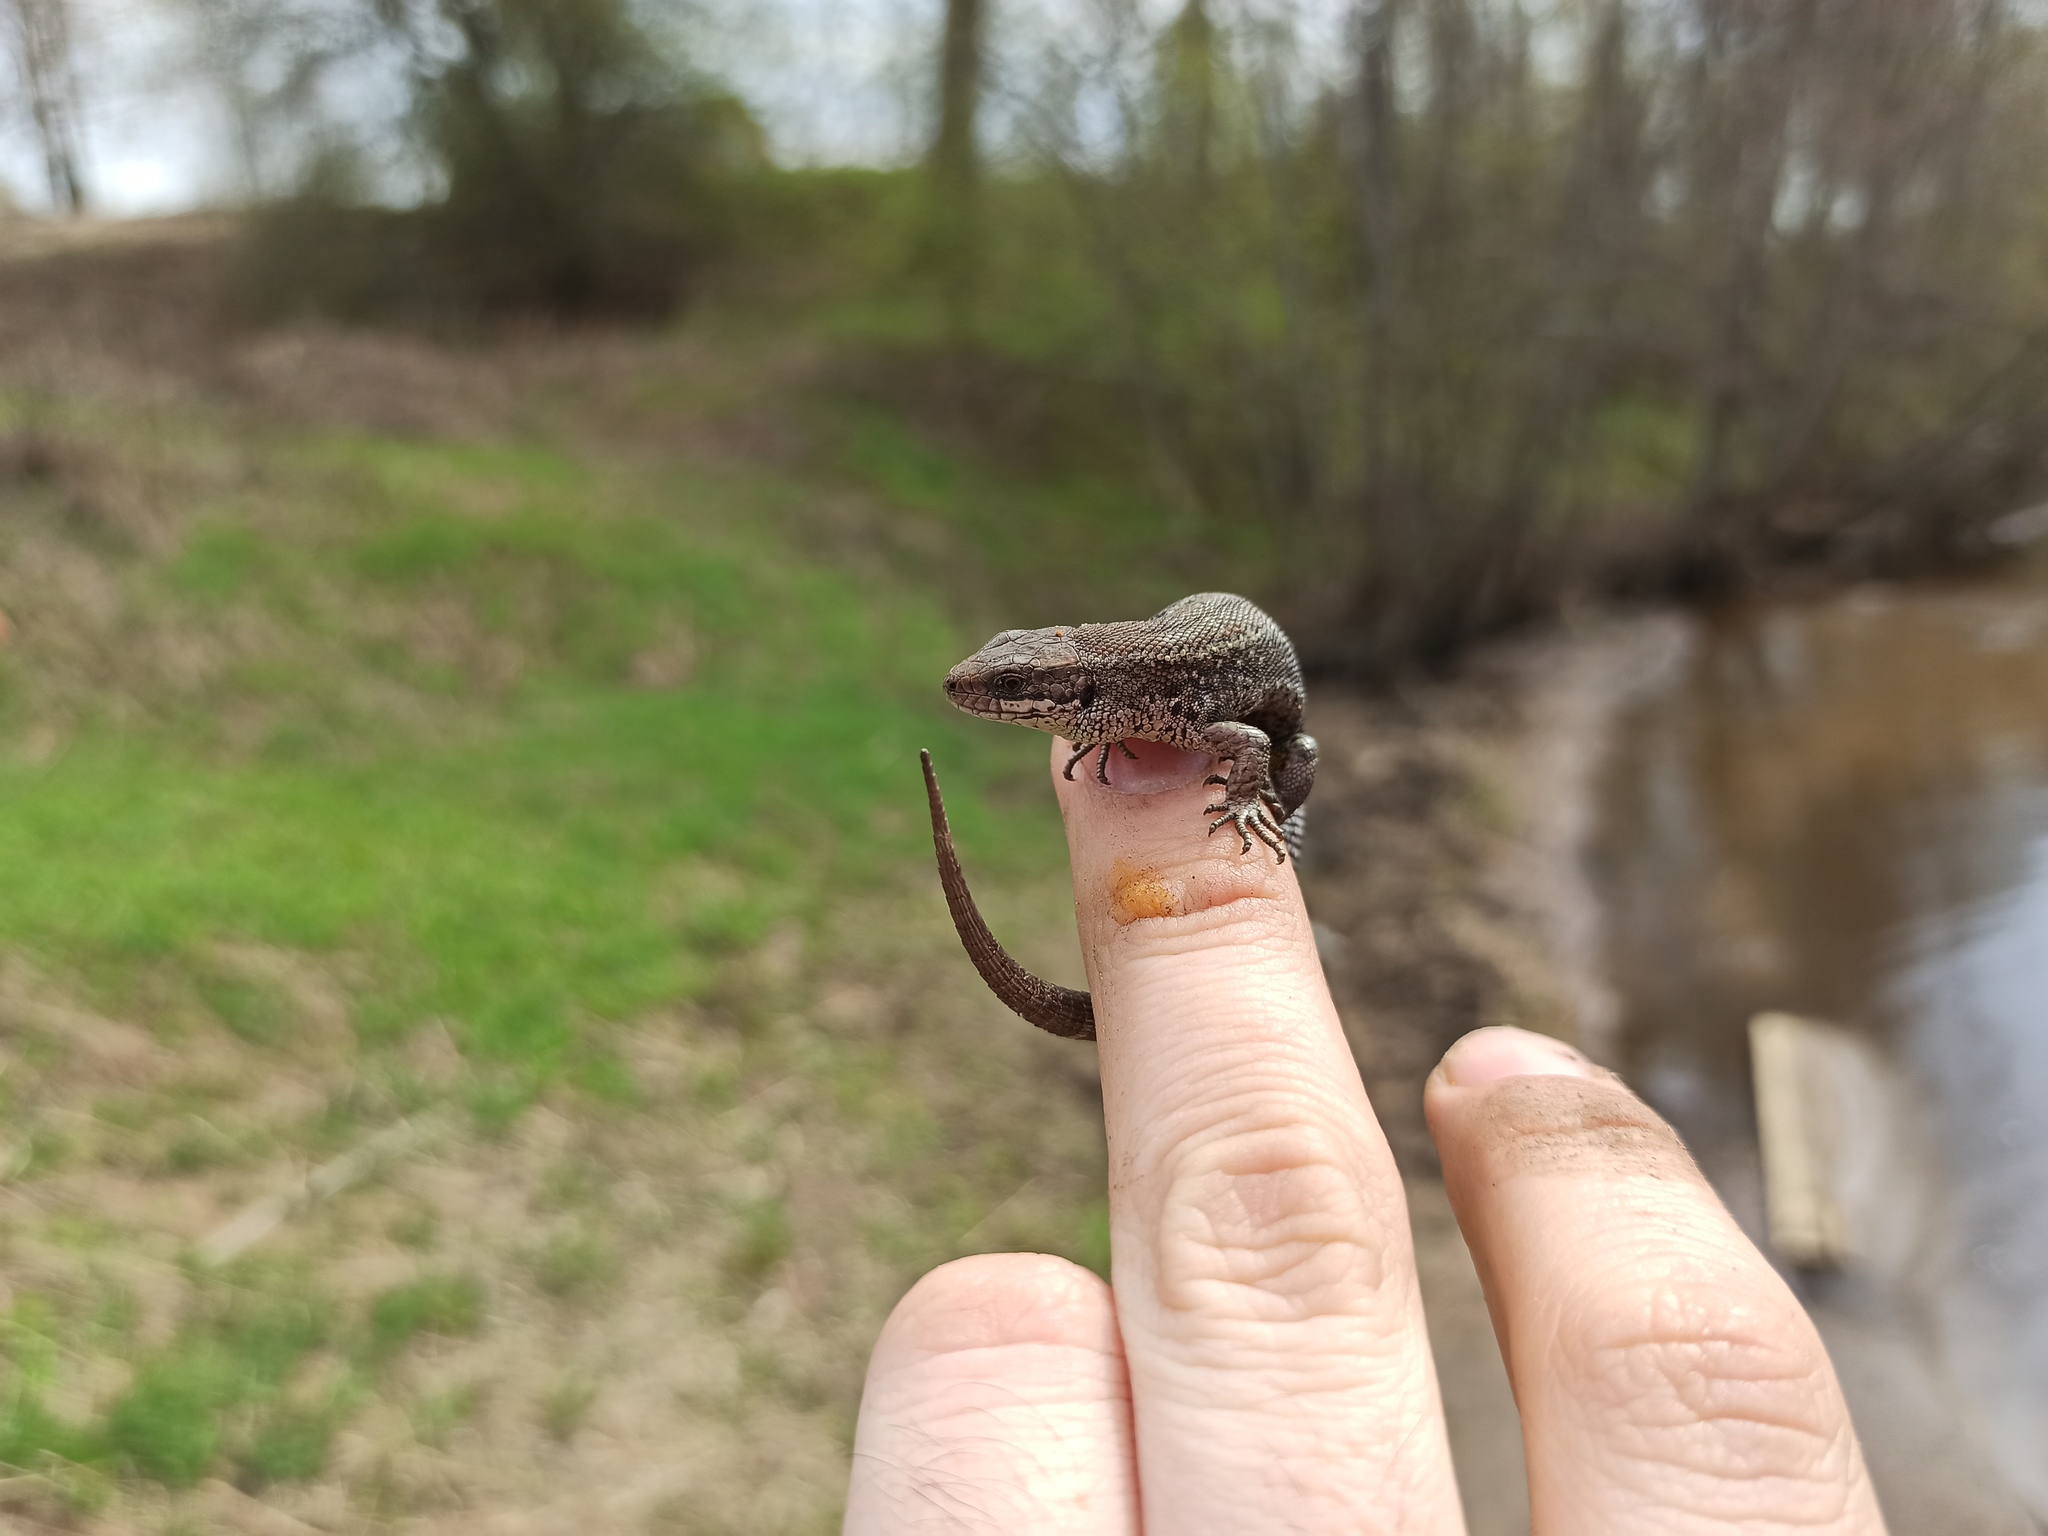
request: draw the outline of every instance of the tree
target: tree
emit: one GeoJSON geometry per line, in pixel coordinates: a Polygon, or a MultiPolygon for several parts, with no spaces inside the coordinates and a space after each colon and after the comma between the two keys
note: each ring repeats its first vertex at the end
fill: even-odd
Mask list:
{"type": "Polygon", "coordinates": [[[957,335],[965,330],[972,310],[979,258],[981,174],[979,120],[985,65],[987,0],[947,0],[938,64],[938,118],[928,160],[931,186],[925,256],[941,285],[949,329],[957,335]]]}
{"type": "Polygon", "coordinates": [[[1188,0],[1168,30],[1160,49],[1158,93],[1160,99],[1159,148],[1162,159],[1199,193],[1206,191],[1215,166],[1218,133],[1219,93],[1218,29],[1205,0],[1188,0]]]}
{"type": "Polygon", "coordinates": [[[73,32],[68,0],[0,0],[9,34],[8,38],[27,108],[42,152],[51,201],[59,210],[75,215],[84,212],[87,200],[81,165],[80,96],[73,55],[73,32]]]}

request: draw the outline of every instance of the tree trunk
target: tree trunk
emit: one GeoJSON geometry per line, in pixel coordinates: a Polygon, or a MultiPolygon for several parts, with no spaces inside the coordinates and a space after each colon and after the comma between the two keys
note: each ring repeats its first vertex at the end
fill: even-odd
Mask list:
{"type": "Polygon", "coordinates": [[[1357,63],[1355,86],[1356,140],[1353,185],[1361,262],[1359,275],[1365,388],[1363,434],[1370,495],[1384,494],[1389,446],[1389,380],[1393,362],[1393,329],[1400,284],[1395,151],[1392,20],[1387,0],[1362,0],[1354,16],[1357,63]]]}
{"type": "Polygon", "coordinates": [[[981,169],[978,138],[978,121],[983,82],[987,0],[947,0],[939,61],[938,122],[929,157],[932,191],[927,238],[927,255],[940,284],[948,328],[958,337],[968,329],[972,314],[980,249],[979,209],[981,169]]]}
{"type": "Polygon", "coordinates": [[[1208,11],[1207,0],[1188,0],[1163,40],[1160,77],[1161,112],[1159,149],[1166,164],[1176,169],[1199,204],[1207,199],[1216,156],[1218,75],[1217,28],[1208,11]]]}
{"type": "Polygon", "coordinates": [[[1759,406],[1756,371],[1771,274],[1769,257],[1775,208],[1786,169],[1798,89],[1814,37],[1819,0],[1795,0],[1781,8],[1722,1],[1709,9],[1703,79],[1721,89],[1694,129],[1703,142],[1702,207],[1720,240],[1708,309],[1711,340],[1702,372],[1699,437],[1684,513],[1704,545],[1739,550],[1750,530],[1729,524],[1728,498],[1743,489],[1733,468],[1740,434],[1759,406]]]}
{"type": "Polygon", "coordinates": [[[68,0],[5,0],[14,23],[16,62],[42,153],[52,204],[60,210],[73,215],[84,213],[87,200],[81,166],[79,92],[73,57],[68,0]]]}

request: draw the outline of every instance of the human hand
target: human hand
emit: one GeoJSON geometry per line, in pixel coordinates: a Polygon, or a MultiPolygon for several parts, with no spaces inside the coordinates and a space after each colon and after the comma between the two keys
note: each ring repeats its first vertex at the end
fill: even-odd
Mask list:
{"type": "MultiPolygon", "coordinates": [[[[875,1348],[862,1405],[845,1529],[852,1536],[980,1532],[1176,1536],[1288,1531],[1454,1536],[1464,1529],[1426,1334],[1402,1186],[1326,990],[1293,869],[1198,837],[1206,760],[1144,747],[1138,763],[1113,761],[1118,790],[1053,774],[1069,833],[1081,938],[1094,994],[1109,1150],[1113,1288],[1065,1260],[1022,1253],[963,1259],[928,1274],[898,1305],[875,1348]]],[[[1490,1028],[1461,1039],[1428,1081],[1425,1104],[1454,1208],[1477,1265],[1523,1419],[1535,1536],[1760,1532],[1881,1536],[1883,1527],[1842,1397],[1818,1336],[1790,1291],[1735,1225],[1668,1127],[1611,1075],[1559,1043],[1517,1030],[1490,1028]]]]}

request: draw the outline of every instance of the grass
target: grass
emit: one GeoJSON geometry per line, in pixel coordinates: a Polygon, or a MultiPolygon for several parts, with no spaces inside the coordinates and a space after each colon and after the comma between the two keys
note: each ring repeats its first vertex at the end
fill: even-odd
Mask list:
{"type": "Polygon", "coordinates": [[[378,1356],[393,1354],[420,1334],[456,1337],[471,1335],[481,1327],[485,1309],[484,1287],[475,1275],[457,1272],[428,1275],[378,1295],[369,1311],[370,1352],[378,1356]]]}
{"type": "MultiPolygon", "coordinates": [[[[718,958],[909,855],[919,840],[914,821],[883,821],[919,745],[947,727],[923,697],[959,644],[938,605],[915,593],[872,594],[831,569],[807,569],[746,523],[788,489],[744,487],[756,505],[719,506],[736,488],[700,482],[623,487],[554,454],[318,440],[280,455],[311,493],[285,517],[208,524],[156,578],[174,618],[247,619],[306,643],[234,662],[206,697],[180,701],[147,733],[87,720],[56,765],[0,759],[0,865],[18,873],[0,888],[0,932],[73,973],[123,979],[168,956],[191,966],[209,941],[228,935],[295,950],[369,953],[372,984],[357,1000],[365,1029],[396,1032],[429,1015],[459,1020],[465,1047],[548,1074],[574,1046],[577,1015],[616,1018],[705,989],[718,958]],[[481,653],[498,639],[522,653],[522,678],[500,701],[452,660],[395,645],[377,627],[394,609],[440,603],[481,653]],[[692,687],[654,692],[631,685],[632,660],[666,620],[702,636],[703,673],[692,687]],[[426,719],[376,719],[348,696],[352,680],[401,688],[426,719]],[[230,756],[219,751],[219,716],[239,706],[260,717],[257,740],[230,756]],[[715,508],[710,528],[651,505],[664,494],[715,508]]],[[[248,981],[200,975],[203,1000],[235,1032],[257,1039],[279,1032],[277,1001],[248,981]]]]}
{"type": "MultiPolygon", "coordinates": [[[[550,1354],[565,1319],[652,1309],[655,1345],[732,1366],[679,1398],[688,1414],[784,1445],[775,1468],[729,1457],[736,1502],[780,1485],[774,1510],[705,1515],[742,1529],[829,1528],[865,1337],[912,1274],[950,1255],[1032,1164],[1086,1186],[1100,1178],[1087,1104],[1047,1114],[1015,1080],[1030,1041],[954,1017],[947,993],[897,994],[891,971],[951,942],[922,904],[929,855],[914,767],[920,745],[938,750],[963,843],[991,886],[1053,878],[1061,855],[1036,736],[984,730],[943,710],[932,682],[994,620],[973,611],[1013,559],[1047,570],[1113,520],[1087,495],[1015,487],[876,417],[845,416],[807,468],[663,452],[603,453],[572,433],[485,443],[421,441],[261,422],[204,404],[142,414],[83,396],[34,402],[34,430],[62,440],[64,473],[0,487],[0,604],[12,628],[0,672],[0,964],[165,1051],[111,1078],[53,1024],[16,1031],[17,1069],[0,1083],[21,1125],[13,1178],[68,1191],[24,1240],[71,1265],[64,1285],[22,1280],[0,1325],[0,1463],[61,1483],[68,1499],[162,1500],[223,1477],[268,1499],[341,1475],[368,1519],[416,1508],[404,1445],[489,1442],[527,1423],[537,1439],[492,1475],[570,1443],[618,1356],[550,1354]],[[402,1169],[272,1239],[283,1259],[212,1274],[156,1226],[155,1191],[193,1190],[225,1212],[390,1121],[449,1102],[468,1112],[451,1158],[549,1224],[497,1229],[402,1169]],[[948,586],[924,558],[844,559],[820,532],[815,506],[847,495],[877,499],[897,529],[927,528],[977,580],[948,586]],[[368,1470],[335,1471],[335,1435],[394,1406],[409,1430],[368,1470]],[[540,1104],[591,1152],[528,1157],[540,1104]],[[542,1361],[525,1389],[485,1379],[508,1340],[542,1361]],[[1027,549],[1015,519],[1057,503],[1060,548],[1027,549]],[[114,1275],[140,1264],[158,1295],[146,1326],[114,1275]],[[407,1278],[360,1279],[351,1265],[378,1251],[407,1278]],[[476,1379],[433,1380],[436,1359],[475,1356],[476,1379]],[[93,1180],[146,1191],[118,1216],[93,1180]],[[647,1063],[646,1039],[682,1056],[669,1077],[647,1063]]],[[[1096,1192],[1028,1240],[1100,1263],[1096,1192]]],[[[1124,590],[1165,581],[1119,533],[1124,590]]]]}
{"type": "Polygon", "coordinates": [[[0,1349],[9,1368],[8,1397],[0,1425],[0,1461],[17,1468],[36,1469],[51,1463],[130,1474],[175,1488],[192,1485],[224,1456],[239,1473],[261,1480],[308,1476],[317,1471],[335,1415],[311,1415],[281,1394],[286,1380],[308,1354],[329,1341],[335,1327],[326,1304],[288,1286],[222,1286],[198,1296],[184,1324],[166,1345],[136,1354],[130,1383],[97,1413],[75,1419],[52,1408],[47,1400],[64,1323],[37,1300],[15,1303],[0,1349]]]}

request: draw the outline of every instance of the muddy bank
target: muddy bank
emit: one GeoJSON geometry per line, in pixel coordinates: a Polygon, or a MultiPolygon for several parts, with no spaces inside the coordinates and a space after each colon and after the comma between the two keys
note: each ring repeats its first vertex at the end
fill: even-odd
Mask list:
{"type": "MultiPolygon", "coordinates": [[[[1456,679],[1388,700],[1318,695],[1315,722],[1332,770],[1318,786],[1318,860],[1307,871],[1312,910],[1325,931],[1326,964],[1372,1094],[1407,1173],[1425,1289],[1473,1536],[1527,1531],[1518,1425],[1472,1266],[1448,1212],[1420,1113],[1421,1080],[1457,1035],[1485,1024],[1512,1023],[1567,1037],[1622,1071],[1678,1122],[1745,1228],[1763,1239],[1744,1055],[1734,1089],[1742,1127],[1691,1123],[1653,1066],[1705,1026],[1710,993],[1682,964],[1633,955],[1662,976],[1676,1010],[1650,1007],[1629,968],[1629,934],[1659,900],[1679,911],[1712,899],[1739,872],[1694,868],[1617,811],[1631,793],[1670,820],[1669,790],[1656,773],[1629,775],[1643,730],[1713,662],[1702,622],[1669,614],[1603,621],[1479,656],[1456,679]],[[1633,893],[1614,911],[1616,839],[1632,847],[1633,893]]],[[[1857,1270],[1820,1282],[1790,1275],[1833,1353],[1895,1536],[2023,1536],[2037,1529],[1999,1471],[1991,1427],[1942,1362],[1927,1298],[1857,1270]]],[[[1796,867],[1814,852],[1788,826],[1767,841],[1770,858],[1796,867]]],[[[1751,1006],[1818,1006],[1799,994],[1750,997],[1751,1006]]],[[[1812,937],[1784,925],[1765,937],[1797,947],[1812,937]]],[[[1894,722],[1868,740],[1888,753],[1894,722]]],[[[1698,951],[1712,950],[1712,934],[1694,934],[1698,951]]]]}

